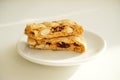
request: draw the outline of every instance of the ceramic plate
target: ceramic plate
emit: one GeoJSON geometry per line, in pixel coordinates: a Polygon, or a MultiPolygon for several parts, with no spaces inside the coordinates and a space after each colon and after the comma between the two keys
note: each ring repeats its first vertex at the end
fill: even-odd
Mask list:
{"type": "Polygon", "coordinates": [[[20,55],[26,59],[32,62],[45,65],[54,66],[69,66],[78,65],[86,61],[87,61],[92,58],[97,56],[98,54],[103,53],[104,49],[105,51],[105,45],[106,47],[105,43],[104,39],[103,39],[98,35],[94,33],[89,31],[85,31],[84,35],[83,35],[86,41],[87,45],[87,52],[86,52],[82,54],[71,51],[61,51],[45,50],[38,50],[29,48],[27,44],[27,38],[24,34],[23,37],[18,41],[17,46],[17,50],[20,55]]]}

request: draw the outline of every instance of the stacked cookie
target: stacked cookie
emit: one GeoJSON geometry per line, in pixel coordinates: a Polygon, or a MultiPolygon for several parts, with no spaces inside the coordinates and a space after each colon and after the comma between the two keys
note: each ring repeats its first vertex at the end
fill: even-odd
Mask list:
{"type": "Polygon", "coordinates": [[[84,32],[84,30],[82,26],[78,24],[73,21],[69,20],[58,20],[60,21],[56,21],[48,22],[38,23],[28,24],[25,29],[25,33],[28,37],[27,41],[29,45],[30,48],[42,49],[49,50],[68,50],[82,53],[86,51],[86,45],[83,37],[81,36],[84,32]]]}

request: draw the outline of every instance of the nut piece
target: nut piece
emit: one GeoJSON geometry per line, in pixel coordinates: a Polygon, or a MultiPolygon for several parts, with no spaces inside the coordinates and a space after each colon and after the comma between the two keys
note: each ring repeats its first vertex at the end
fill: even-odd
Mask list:
{"type": "Polygon", "coordinates": [[[68,42],[70,40],[67,38],[63,38],[64,43],[65,42],[68,42]]]}
{"type": "Polygon", "coordinates": [[[72,33],[73,31],[73,29],[69,27],[67,27],[67,33],[72,33]]]}
{"type": "Polygon", "coordinates": [[[50,30],[51,29],[45,29],[41,31],[41,35],[44,35],[42,36],[49,34],[50,30]]]}
{"type": "Polygon", "coordinates": [[[31,45],[35,45],[37,43],[35,42],[31,42],[33,41],[29,42],[28,40],[28,44],[31,45]]]}
{"type": "Polygon", "coordinates": [[[45,47],[45,45],[43,44],[39,45],[37,45],[36,48],[40,48],[41,49],[45,47]]]}
{"type": "Polygon", "coordinates": [[[29,37],[27,41],[29,45],[36,45],[36,41],[33,39],[29,37]]]}

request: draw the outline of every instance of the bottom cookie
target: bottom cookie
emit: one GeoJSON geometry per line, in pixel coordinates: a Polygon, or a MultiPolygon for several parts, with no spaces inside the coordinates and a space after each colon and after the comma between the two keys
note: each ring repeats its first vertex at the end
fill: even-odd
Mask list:
{"type": "Polygon", "coordinates": [[[76,35],[78,36],[73,36],[61,37],[48,39],[36,40],[32,38],[28,37],[28,42],[27,40],[28,43],[30,48],[40,49],[51,50],[66,50],[73,51],[81,53],[84,53],[86,50],[86,45],[84,39],[80,36],[76,35]]]}

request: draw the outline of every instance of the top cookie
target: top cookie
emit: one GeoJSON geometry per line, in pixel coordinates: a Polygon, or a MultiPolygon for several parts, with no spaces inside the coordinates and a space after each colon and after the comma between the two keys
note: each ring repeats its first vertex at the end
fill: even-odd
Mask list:
{"type": "Polygon", "coordinates": [[[52,38],[64,36],[67,36],[79,34],[79,35],[83,33],[84,31],[83,27],[82,26],[78,24],[73,21],[65,19],[66,20],[62,20],[49,22],[38,23],[28,24],[25,29],[25,34],[32,38],[40,40],[40,39],[47,38],[52,38]]]}

